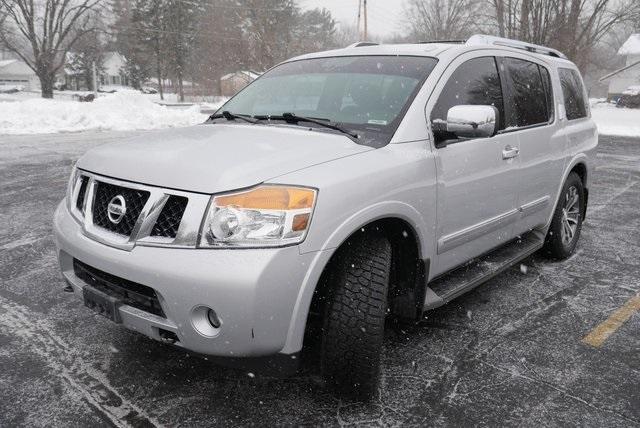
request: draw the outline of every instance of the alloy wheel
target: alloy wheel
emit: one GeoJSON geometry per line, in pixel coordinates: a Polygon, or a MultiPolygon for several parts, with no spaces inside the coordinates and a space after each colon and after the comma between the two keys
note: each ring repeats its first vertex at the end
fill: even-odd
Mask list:
{"type": "Polygon", "coordinates": [[[579,192],[575,186],[571,186],[565,195],[565,199],[562,212],[561,234],[563,246],[569,247],[577,232],[580,216],[579,192]]]}

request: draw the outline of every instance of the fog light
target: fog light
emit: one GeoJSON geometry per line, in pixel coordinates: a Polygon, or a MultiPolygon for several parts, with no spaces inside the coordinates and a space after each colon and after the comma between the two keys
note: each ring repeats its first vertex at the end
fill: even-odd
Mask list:
{"type": "Polygon", "coordinates": [[[209,321],[209,322],[214,328],[218,328],[221,326],[221,322],[216,313],[213,309],[209,309],[207,312],[207,317],[209,321]]]}
{"type": "Polygon", "coordinates": [[[198,333],[206,337],[212,338],[218,336],[222,330],[220,329],[222,322],[215,311],[208,306],[198,305],[192,309],[191,316],[191,324],[198,333]]]}

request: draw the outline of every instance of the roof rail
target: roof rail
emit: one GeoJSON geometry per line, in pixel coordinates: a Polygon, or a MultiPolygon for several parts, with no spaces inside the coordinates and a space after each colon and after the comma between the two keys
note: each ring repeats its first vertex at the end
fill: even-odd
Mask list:
{"type": "Polygon", "coordinates": [[[350,45],[345,48],[349,48],[364,47],[369,46],[376,46],[380,44],[376,42],[362,41],[361,42],[357,42],[350,45]]]}
{"type": "Polygon", "coordinates": [[[467,41],[463,39],[452,39],[450,40],[434,40],[422,41],[418,41],[417,44],[436,44],[440,43],[445,44],[463,44],[467,41]]]}
{"type": "Polygon", "coordinates": [[[492,45],[509,47],[528,51],[529,52],[552,56],[560,58],[567,59],[566,55],[555,49],[544,46],[534,44],[506,38],[477,34],[472,36],[466,41],[466,45],[470,46],[485,45],[492,45]]]}

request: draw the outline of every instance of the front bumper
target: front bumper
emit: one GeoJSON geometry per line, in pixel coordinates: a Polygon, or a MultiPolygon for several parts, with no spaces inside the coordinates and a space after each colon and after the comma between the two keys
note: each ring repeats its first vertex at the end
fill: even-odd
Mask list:
{"type": "Polygon", "coordinates": [[[293,356],[301,349],[302,337],[291,338],[290,330],[301,331],[300,326],[290,327],[307,311],[300,311],[297,304],[300,291],[306,281],[316,275],[308,275],[309,267],[315,265],[313,253],[301,254],[296,246],[280,248],[231,250],[227,249],[195,249],[137,246],[130,251],[114,248],[90,239],[84,235],[80,226],[62,201],[56,210],[54,217],[54,233],[62,273],[67,282],[71,284],[80,299],[85,283],[74,274],[73,258],[102,271],[152,288],[156,291],[166,319],[127,305],[120,306],[118,310],[123,326],[161,341],[160,330],[176,333],[178,338],[177,345],[197,353],[222,357],[252,357],[293,356]],[[194,310],[202,306],[213,308],[223,323],[215,336],[204,336],[195,327],[194,310]]]}

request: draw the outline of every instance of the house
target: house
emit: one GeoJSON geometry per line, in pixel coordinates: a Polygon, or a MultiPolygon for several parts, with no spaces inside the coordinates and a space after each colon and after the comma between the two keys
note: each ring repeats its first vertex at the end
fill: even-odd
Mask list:
{"type": "Polygon", "coordinates": [[[99,79],[101,86],[109,85],[114,86],[128,86],[129,82],[125,74],[126,58],[117,52],[107,52],[104,57],[103,64],[103,69],[100,74],[99,79]]]}
{"type": "Polygon", "coordinates": [[[0,60],[17,59],[19,58],[16,54],[8,50],[3,48],[0,45],[0,60]]]}
{"type": "Polygon", "coordinates": [[[620,48],[617,53],[618,55],[625,56],[625,65],[621,68],[600,78],[599,81],[609,80],[608,95],[609,100],[615,99],[621,95],[624,90],[631,86],[636,86],[640,85],[640,33],[636,33],[631,35],[620,48]]]}
{"type": "Polygon", "coordinates": [[[235,71],[237,72],[226,74],[220,78],[220,83],[221,95],[228,97],[235,95],[239,91],[261,75],[259,73],[252,71],[235,71]]]}
{"type": "MultiPolygon", "coordinates": [[[[103,57],[102,64],[98,66],[96,71],[98,75],[99,89],[107,89],[107,87],[114,87],[128,86],[128,80],[125,74],[126,59],[120,54],[116,52],[106,52],[103,57]]],[[[69,51],[67,56],[63,74],[60,78],[68,90],[92,90],[93,88],[87,87],[87,83],[84,74],[84,67],[79,59],[78,54],[69,51]]]]}
{"type": "Polygon", "coordinates": [[[0,91],[2,86],[9,87],[22,87],[23,90],[32,91],[40,91],[40,82],[34,71],[23,61],[16,59],[4,59],[0,61],[0,91]]]}

